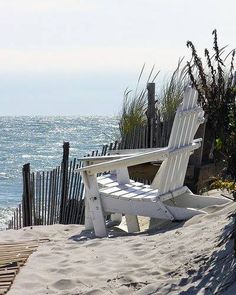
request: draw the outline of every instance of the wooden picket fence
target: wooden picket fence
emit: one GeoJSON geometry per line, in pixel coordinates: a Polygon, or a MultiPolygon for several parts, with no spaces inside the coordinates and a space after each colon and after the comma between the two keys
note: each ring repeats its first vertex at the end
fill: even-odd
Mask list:
{"type": "MultiPolygon", "coordinates": [[[[22,202],[16,209],[12,218],[9,222],[8,227],[10,229],[19,229],[26,226],[39,225],[49,225],[57,223],[66,224],[84,224],[84,202],[83,198],[84,194],[84,186],[82,182],[81,174],[73,172],[83,164],[75,158],[73,160],[69,160],[69,143],[65,142],[63,146],[63,157],[61,165],[50,171],[46,171],[31,172],[29,163],[24,165],[22,170],[23,180],[23,189],[22,202]]],[[[105,155],[109,145],[104,145],[101,152],[97,151],[93,151],[90,155],[105,155]]]]}

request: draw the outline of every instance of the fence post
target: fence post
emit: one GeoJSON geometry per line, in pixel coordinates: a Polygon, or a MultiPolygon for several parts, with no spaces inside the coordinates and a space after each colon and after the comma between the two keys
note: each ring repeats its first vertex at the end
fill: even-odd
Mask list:
{"type": "Polygon", "coordinates": [[[63,147],[63,157],[61,167],[62,178],[61,195],[60,212],[59,219],[59,223],[64,223],[65,221],[65,212],[68,195],[68,171],[69,155],[69,151],[70,145],[69,147],[69,142],[64,142],[63,147]]]}
{"type": "Polygon", "coordinates": [[[147,117],[148,121],[148,147],[153,147],[154,144],[155,146],[154,138],[153,134],[155,133],[153,129],[155,126],[156,113],[155,106],[155,83],[149,83],[147,84],[148,98],[147,117]]]}
{"type": "Polygon", "coordinates": [[[23,227],[32,225],[32,201],[31,197],[30,178],[30,164],[28,163],[24,165],[22,170],[23,178],[23,186],[22,205],[22,211],[23,223],[23,227]]]}

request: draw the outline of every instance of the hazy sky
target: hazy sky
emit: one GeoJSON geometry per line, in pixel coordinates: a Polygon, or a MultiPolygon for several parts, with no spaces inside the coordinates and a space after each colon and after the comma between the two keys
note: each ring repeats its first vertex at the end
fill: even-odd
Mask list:
{"type": "Polygon", "coordinates": [[[179,57],[186,56],[187,60],[190,56],[190,52],[186,47],[186,40],[192,40],[200,52],[206,47],[212,48],[212,39],[211,32],[215,27],[218,31],[219,41],[222,46],[228,44],[233,48],[236,44],[236,31],[235,18],[236,4],[235,0],[200,0],[196,1],[186,0],[58,0],[0,0],[0,115],[88,115],[92,114],[103,115],[116,115],[121,107],[123,91],[127,86],[134,88],[141,66],[145,62],[147,66],[147,75],[153,64],[164,74],[172,71],[175,67],[179,57]]]}

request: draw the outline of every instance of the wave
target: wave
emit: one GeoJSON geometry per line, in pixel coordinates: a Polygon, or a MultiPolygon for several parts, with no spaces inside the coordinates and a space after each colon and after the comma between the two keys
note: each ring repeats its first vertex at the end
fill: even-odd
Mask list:
{"type": "Polygon", "coordinates": [[[8,223],[11,219],[14,213],[15,208],[6,208],[0,207],[0,230],[3,230],[7,228],[8,223]]]}
{"type": "Polygon", "coordinates": [[[59,156],[44,155],[36,154],[38,155],[30,154],[32,155],[28,154],[24,154],[23,156],[22,154],[22,158],[38,159],[56,159],[61,157],[59,156]]]}
{"type": "Polygon", "coordinates": [[[7,173],[3,172],[0,172],[0,179],[9,179],[9,175],[8,177],[7,173]]]}

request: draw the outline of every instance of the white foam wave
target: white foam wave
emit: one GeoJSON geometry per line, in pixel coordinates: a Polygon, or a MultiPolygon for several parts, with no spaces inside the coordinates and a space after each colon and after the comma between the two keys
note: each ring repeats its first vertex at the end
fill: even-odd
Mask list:
{"type": "Polygon", "coordinates": [[[8,173],[2,172],[0,172],[0,179],[7,179],[10,177],[6,174],[8,173]]]}
{"type": "Polygon", "coordinates": [[[3,230],[7,228],[8,223],[11,219],[14,213],[15,208],[4,208],[0,207],[0,230],[3,230]]]}

